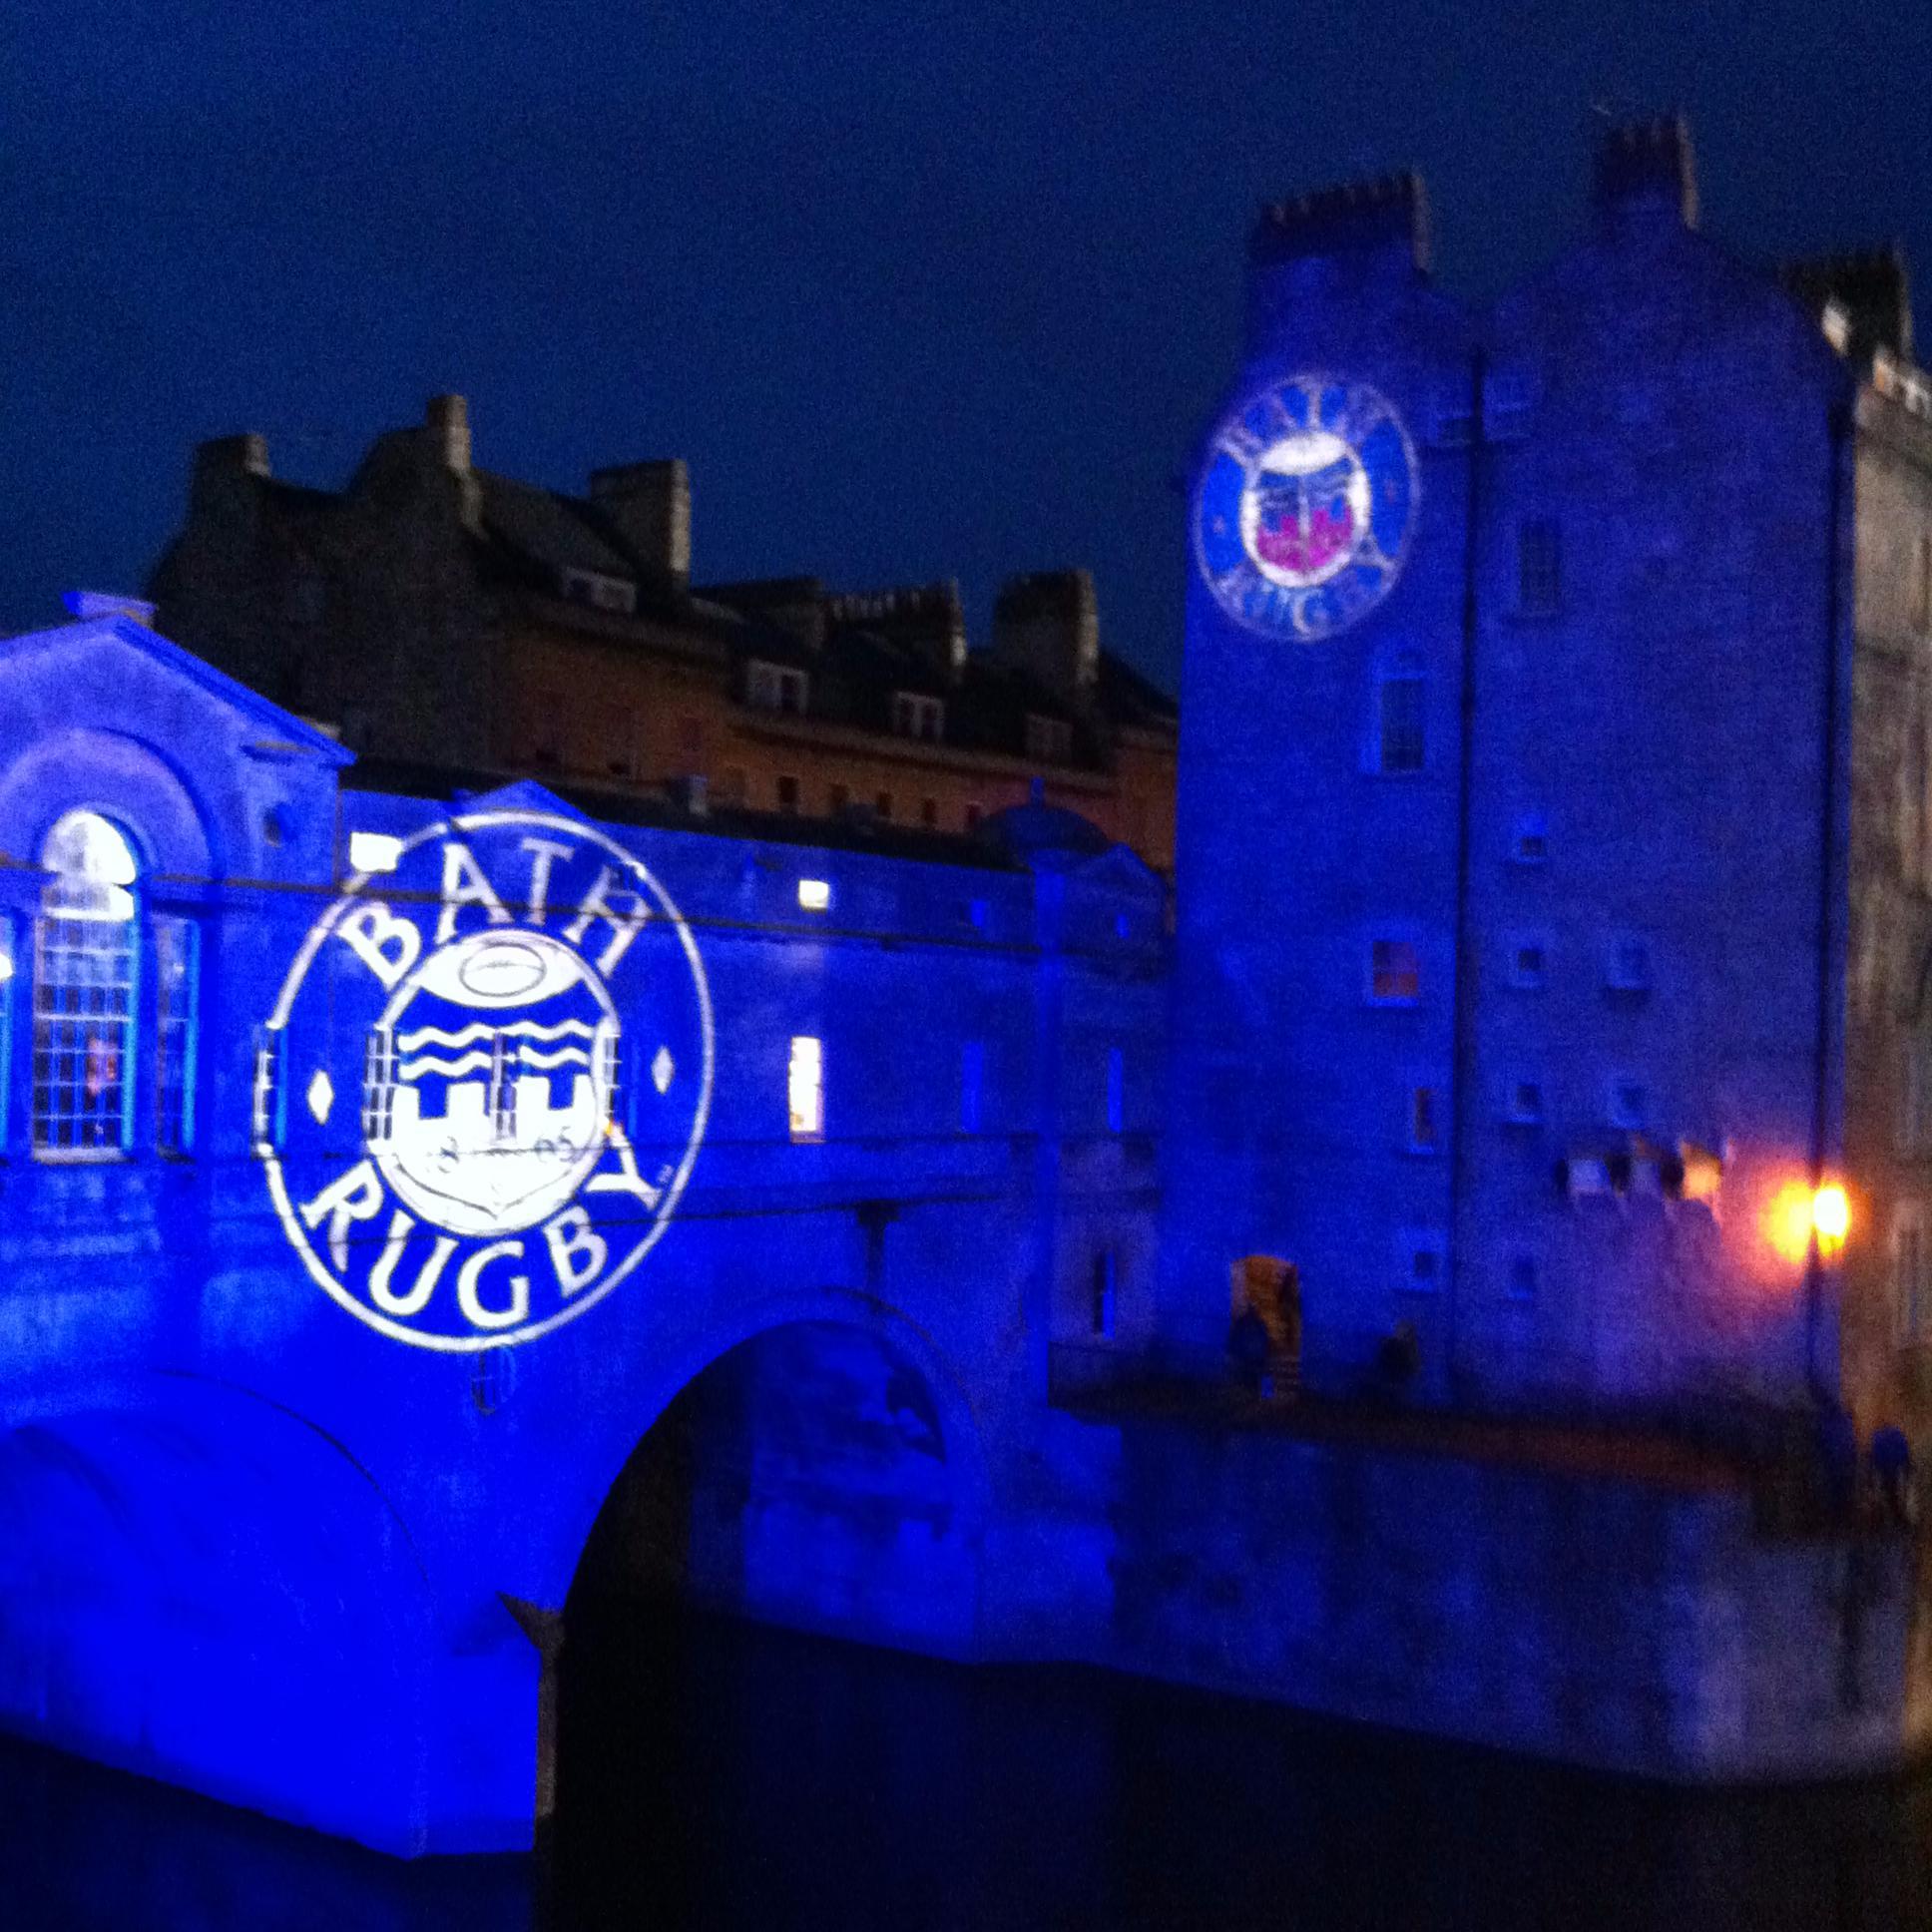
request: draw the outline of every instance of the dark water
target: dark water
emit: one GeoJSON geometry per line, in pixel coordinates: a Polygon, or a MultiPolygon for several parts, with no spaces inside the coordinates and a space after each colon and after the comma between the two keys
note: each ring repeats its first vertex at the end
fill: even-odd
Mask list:
{"type": "Polygon", "coordinates": [[[1321,1723],[1261,1707],[1075,1671],[967,1670],[715,1621],[629,1621],[579,1635],[565,1688],[559,1821],[546,1858],[399,1864],[30,1749],[0,1743],[0,1928],[156,1928],[158,1932],[321,1929],[802,1928],[809,1932],[999,1929],[1464,1928],[1932,1932],[1932,1783],[1698,1798],[1321,1723]]]}

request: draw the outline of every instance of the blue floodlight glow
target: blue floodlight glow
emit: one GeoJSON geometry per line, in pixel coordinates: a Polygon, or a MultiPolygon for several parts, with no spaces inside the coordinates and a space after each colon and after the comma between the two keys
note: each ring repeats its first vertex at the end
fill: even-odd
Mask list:
{"type": "Polygon", "coordinates": [[[1316,640],[1348,628],[1383,600],[1401,572],[1414,522],[1418,490],[1417,466],[1408,436],[1392,407],[1371,386],[1298,374],[1262,387],[1231,410],[1214,432],[1195,507],[1195,542],[1198,564],[1216,601],[1239,625],[1287,640],[1316,640]]]}
{"type": "Polygon", "coordinates": [[[265,1025],[286,1042],[276,1060],[263,1056],[257,1082],[280,1078],[298,1099],[283,1110],[282,1140],[258,1148],[277,1216],[311,1277],[333,1300],[379,1332],[424,1348],[460,1351],[531,1340],[590,1310],[634,1271],[672,1218],[704,1137],[714,1073],[710,994],[697,946],[679,910],[639,860],[585,823],[538,814],[492,811],[433,825],[399,845],[377,898],[359,878],[331,904],[304,941],[265,1025]],[[362,1159],[343,1167],[336,1108],[360,1095],[362,1159]],[[640,1045],[654,1077],[628,1083],[628,1124],[614,1107],[627,1045],[634,1061],[640,1045]]]}

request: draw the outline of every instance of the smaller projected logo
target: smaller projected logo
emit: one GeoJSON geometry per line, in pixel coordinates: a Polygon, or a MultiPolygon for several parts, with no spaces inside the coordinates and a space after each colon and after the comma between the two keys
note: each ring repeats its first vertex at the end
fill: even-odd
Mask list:
{"type": "Polygon", "coordinates": [[[1380,602],[1393,586],[1406,556],[1418,492],[1414,455],[1400,421],[1384,399],[1368,385],[1300,375],[1270,384],[1231,411],[1214,433],[1194,509],[1198,567],[1222,610],[1249,630],[1286,639],[1315,640],[1340,632],[1380,602]]]}
{"type": "Polygon", "coordinates": [[[541,814],[486,811],[435,825],[402,844],[393,871],[354,880],[308,933],[263,1033],[255,1068],[255,1138],[281,1224],[313,1277],[334,1299],[381,1332],[423,1347],[461,1351],[530,1339],[587,1310],[630,1274],[666,1229],[697,1154],[708,1115],[714,1061],[709,996],[697,948],[679,911],[640,861],[586,824],[541,814]]]}

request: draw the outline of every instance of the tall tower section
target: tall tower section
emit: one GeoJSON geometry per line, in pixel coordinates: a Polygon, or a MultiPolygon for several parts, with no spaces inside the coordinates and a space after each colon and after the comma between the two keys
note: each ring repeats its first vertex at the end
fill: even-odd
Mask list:
{"type": "Polygon", "coordinates": [[[1408,175],[1323,192],[1265,210],[1251,242],[1245,355],[1198,449],[1192,485],[1177,867],[1179,913],[1162,1312],[1163,1339],[1184,1354],[1220,1349],[1228,1329],[1230,1268],[1243,1254],[1268,1253],[1296,1264],[1306,1319],[1304,1374],[1313,1384],[1352,1382],[1402,1320],[1432,1328],[1449,1239],[1455,956],[1463,779],[1460,733],[1469,588],[1475,360],[1469,319],[1429,282],[1426,202],[1420,179],[1408,175]]]}

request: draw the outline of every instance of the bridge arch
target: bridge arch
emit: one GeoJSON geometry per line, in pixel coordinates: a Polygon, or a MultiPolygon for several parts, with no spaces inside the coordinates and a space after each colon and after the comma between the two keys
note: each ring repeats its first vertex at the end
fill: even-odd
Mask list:
{"type": "Polygon", "coordinates": [[[729,1327],[666,1363],[653,1385],[649,1424],[623,1451],[587,1515],[566,1597],[571,1616],[643,1597],[665,1598],[878,1642],[963,1656],[975,1647],[986,1480],[977,1417],[961,1384],[926,1333],[884,1302],[848,1290],[759,1299],[741,1309],[729,1327]]]}

